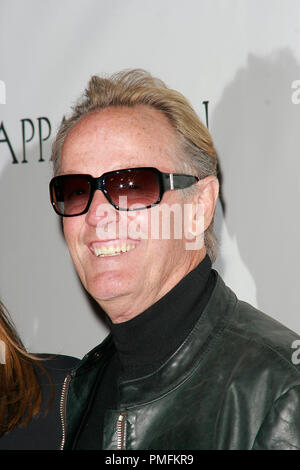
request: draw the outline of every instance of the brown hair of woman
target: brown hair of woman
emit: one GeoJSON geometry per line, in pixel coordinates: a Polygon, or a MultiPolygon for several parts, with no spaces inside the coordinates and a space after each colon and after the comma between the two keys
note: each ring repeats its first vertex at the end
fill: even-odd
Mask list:
{"type": "Polygon", "coordinates": [[[36,366],[43,370],[48,376],[47,371],[40,365],[36,357],[27,353],[5,308],[0,300],[0,436],[18,426],[24,426],[39,412],[42,401],[42,396],[41,389],[36,372],[36,366]]]}

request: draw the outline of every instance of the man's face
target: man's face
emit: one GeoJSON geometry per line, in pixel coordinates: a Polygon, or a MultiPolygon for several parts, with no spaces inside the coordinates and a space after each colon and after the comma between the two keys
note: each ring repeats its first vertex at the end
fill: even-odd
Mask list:
{"type": "MultiPolygon", "coordinates": [[[[150,209],[128,212],[117,211],[112,205],[107,206],[108,202],[103,193],[96,190],[89,211],[83,215],[64,219],[64,233],[72,259],[82,282],[87,290],[111,317],[113,322],[124,321],[140,313],[159,299],[184,277],[187,273],[197,265],[203,256],[203,251],[198,252],[186,250],[186,239],[152,239],[149,233],[151,211],[156,211],[158,206],[150,209]],[[124,221],[127,217],[127,226],[134,224],[138,229],[135,233],[147,233],[147,238],[127,233],[106,236],[105,232],[110,222],[124,221]],[[103,256],[97,256],[103,248],[125,246],[129,251],[103,256]],[[105,204],[105,215],[101,208],[105,204]]],[[[98,177],[106,172],[120,169],[140,167],[155,167],[165,173],[179,172],[175,157],[178,152],[174,132],[164,114],[145,105],[133,108],[108,108],[85,116],[70,131],[63,147],[60,174],[81,173],[98,177]]],[[[185,201],[181,190],[165,192],[162,202],[171,205],[175,203],[183,205],[185,201]]]]}

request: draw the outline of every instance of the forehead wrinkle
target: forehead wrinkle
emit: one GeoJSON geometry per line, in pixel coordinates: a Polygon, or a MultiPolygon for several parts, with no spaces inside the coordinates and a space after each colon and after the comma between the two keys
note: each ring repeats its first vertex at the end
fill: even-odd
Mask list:
{"type": "MultiPolygon", "coordinates": [[[[142,152],[144,156],[148,157],[149,152],[149,164],[146,166],[152,166],[151,157],[152,152],[155,158],[160,155],[170,157],[172,164],[175,160],[178,146],[177,135],[166,117],[159,111],[147,106],[143,105],[135,108],[110,108],[90,113],[77,122],[70,131],[67,137],[63,148],[66,158],[69,153],[69,147],[72,146],[74,156],[74,140],[76,140],[76,145],[75,152],[81,159],[95,151],[99,152],[99,158],[104,158],[106,151],[101,154],[101,147],[105,145],[111,145],[111,149],[112,155],[118,156],[120,153],[120,164],[119,168],[124,167],[135,166],[134,161],[142,152]],[[124,158],[128,164],[124,165],[124,158]]],[[[165,163],[164,157],[161,163],[165,163]]]]}

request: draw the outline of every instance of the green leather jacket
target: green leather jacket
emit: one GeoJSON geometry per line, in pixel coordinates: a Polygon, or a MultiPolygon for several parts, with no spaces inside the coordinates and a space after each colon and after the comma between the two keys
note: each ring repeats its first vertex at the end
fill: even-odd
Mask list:
{"type": "MultiPolygon", "coordinates": [[[[292,343],[300,337],[284,326],[244,302],[239,301],[218,275],[216,285],[209,301],[197,324],[178,350],[155,373],[120,384],[120,409],[107,411],[105,420],[103,449],[193,450],[200,449],[300,449],[300,367],[292,363],[292,343]]],[[[66,379],[62,396],[63,448],[70,449],[76,447],[76,436],[91,399],[97,377],[115,349],[109,335],[103,343],[88,354],[66,379]]]]}

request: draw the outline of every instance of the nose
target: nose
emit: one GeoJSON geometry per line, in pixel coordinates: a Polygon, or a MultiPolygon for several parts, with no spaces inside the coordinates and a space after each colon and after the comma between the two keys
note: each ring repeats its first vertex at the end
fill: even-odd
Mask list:
{"type": "Polygon", "coordinates": [[[99,223],[108,223],[113,220],[116,221],[116,210],[108,201],[101,190],[95,190],[94,195],[85,219],[87,224],[95,227],[99,225],[99,223]]]}

